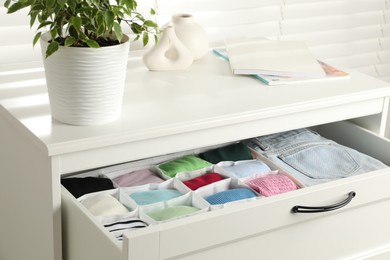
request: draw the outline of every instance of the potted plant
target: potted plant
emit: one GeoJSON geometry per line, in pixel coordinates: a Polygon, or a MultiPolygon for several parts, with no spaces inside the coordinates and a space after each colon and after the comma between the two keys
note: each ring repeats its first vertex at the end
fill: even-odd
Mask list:
{"type": "MultiPolygon", "coordinates": [[[[19,0],[15,2],[6,0],[4,5],[10,13],[29,7],[30,25],[38,24],[37,31],[33,40],[33,45],[40,41],[43,57],[52,117],[62,122],[77,125],[87,125],[107,123],[114,120],[120,116],[126,72],[130,38],[122,32],[122,25],[128,25],[134,34],[134,40],[142,39],[144,46],[148,43],[151,34],[157,42],[158,25],[152,20],[137,12],[137,0],[19,0]]],[[[151,8],[150,13],[151,17],[155,15],[155,11],[151,8]]]]}

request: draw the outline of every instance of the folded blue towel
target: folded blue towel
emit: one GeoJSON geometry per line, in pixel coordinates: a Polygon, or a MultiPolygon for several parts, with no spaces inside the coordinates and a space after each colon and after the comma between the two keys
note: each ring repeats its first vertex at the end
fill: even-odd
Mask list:
{"type": "Polygon", "coordinates": [[[251,160],[249,161],[239,161],[234,163],[234,165],[228,166],[220,166],[238,178],[242,178],[258,173],[263,173],[271,171],[267,164],[258,160],[251,160]]]}
{"type": "Polygon", "coordinates": [[[151,190],[135,192],[129,195],[138,205],[146,205],[163,201],[166,201],[180,196],[184,194],[176,190],[172,189],[160,189],[156,190],[151,190]]]}
{"type": "Polygon", "coordinates": [[[220,192],[212,195],[205,198],[209,203],[213,205],[222,204],[234,201],[251,198],[256,197],[256,194],[251,190],[247,188],[234,188],[236,189],[232,189],[220,192]]]}

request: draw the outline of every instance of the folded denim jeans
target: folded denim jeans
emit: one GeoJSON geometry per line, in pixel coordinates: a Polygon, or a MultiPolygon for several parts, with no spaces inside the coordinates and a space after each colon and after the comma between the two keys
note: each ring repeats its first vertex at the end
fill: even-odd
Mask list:
{"type": "Polygon", "coordinates": [[[388,167],[378,160],[367,155],[323,137],[317,133],[308,129],[298,129],[290,131],[253,138],[248,141],[248,146],[269,159],[281,167],[304,185],[309,186],[355,175],[388,167]]]}

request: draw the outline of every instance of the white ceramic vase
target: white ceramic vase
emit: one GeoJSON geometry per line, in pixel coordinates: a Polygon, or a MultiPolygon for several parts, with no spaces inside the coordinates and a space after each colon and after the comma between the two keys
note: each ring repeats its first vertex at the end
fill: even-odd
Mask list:
{"type": "Polygon", "coordinates": [[[94,125],[108,123],[115,120],[120,117],[121,112],[129,49],[129,38],[125,36],[122,44],[111,46],[98,48],[76,47],[66,47],[60,46],[59,50],[46,59],[45,54],[50,36],[45,33],[40,40],[43,58],[52,117],[61,122],[74,125],[94,125]]]}
{"type": "Polygon", "coordinates": [[[144,64],[149,70],[154,71],[183,70],[189,68],[193,61],[193,55],[183,44],[177,37],[173,28],[171,25],[167,25],[163,30],[161,35],[157,44],[152,47],[148,52],[144,54],[143,59],[144,64]]]}
{"type": "Polygon", "coordinates": [[[195,21],[194,17],[190,14],[184,14],[174,14],[172,17],[172,21],[176,34],[179,39],[192,53],[195,61],[201,58],[207,53],[209,47],[209,43],[208,36],[205,30],[195,21]]]}

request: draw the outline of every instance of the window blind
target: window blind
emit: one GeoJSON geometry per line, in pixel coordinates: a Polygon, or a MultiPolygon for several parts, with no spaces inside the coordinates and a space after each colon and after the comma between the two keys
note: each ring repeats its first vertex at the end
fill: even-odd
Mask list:
{"type": "Polygon", "coordinates": [[[29,24],[28,9],[24,9],[12,14],[6,14],[7,10],[4,6],[4,0],[0,0],[0,65],[10,63],[16,63],[40,60],[41,56],[39,45],[33,49],[32,40],[35,34],[35,27],[31,28],[29,24]]]}
{"type": "MultiPolygon", "coordinates": [[[[301,40],[306,42],[317,57],[326,62],[344,68],[352,68],[390,82],[390,0],[247,0],[243,1],[223,0],[146,0],[137,2],[142,13],[148,13],[150,6],[158,10],[157,22],[162,25],[168,22],[174,13],[190,13],[206,30],[213,45],[221,45],[226,37],[268,37],[273,39],[290,40],[301,40]]],[[[6,62],[21,62],[27,60],[40,59],[39,46],[33,48],[31,42],[34,32],[29,26],[28,10],[5,16],[4,0],[0,0],[0,32],[2,36],[0,40],[0,64],[6,62]]],[[[132,44],[132,48],[141,48],[140,43],[132,44]]],[[[125,27],[124,31],[129,32],[125,27]]]]}

